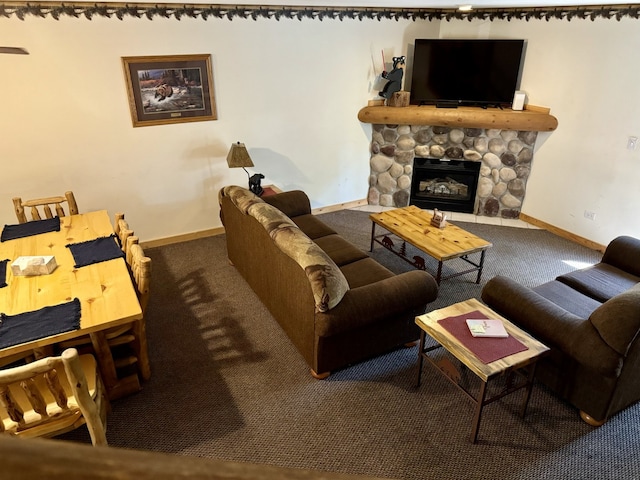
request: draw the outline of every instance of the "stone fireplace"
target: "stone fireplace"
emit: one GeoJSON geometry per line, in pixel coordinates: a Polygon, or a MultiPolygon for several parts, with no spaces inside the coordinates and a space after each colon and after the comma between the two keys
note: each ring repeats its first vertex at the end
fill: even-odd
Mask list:
{"type": "Polygon", "coordinates": [[[530,172],[537,132],[473,128],[458,128],[418,125],[388,125],[374,124],[372,133],[368,204],[402,208],[411,202],[419,206],[411,196],[412,178],[414,174],[414,160],[429,158],[454,162],[462,160],[479,163],[476,195],[473,200],[473,207],[466,212],[495,217],[517,218],[525,195],[526,185],[530,172]]]}
{"type": "MultiPolygon", "coordinates": [[[[362,109],[357,116],[361,121],[372,124],[372,137],[370,145],[370,167],[368,204],[389,207],[403,207],[413,203],[425,209],[434,207],[420,205],[416,189],[420,189],[420,180],[413,181],[416,170],[428,161],[451,165],[475,163],[477,174],[476,192],[465,211],[479,215],[506,218],[518,218],[525,197],[527,181],[531,171],[535,143],[539,131],[554,131],[558,121],[549,114],[549,108],[529,106],[523,111],[466,107],[454,109],[443,109],[427,106],[392,107],[382,106],[370,106],[362,109]]],[[[451,190],[461,191],[455,182],[466,183],[449,175],[453,180],[451,190]]],[[[440,184],[439,189],[443,191],[449,186],[440,184]]],[[[443,211],[461,211],[445,207],[443,211]]],[[[428,184],[421,183],[426,191],[428,184]]]]}

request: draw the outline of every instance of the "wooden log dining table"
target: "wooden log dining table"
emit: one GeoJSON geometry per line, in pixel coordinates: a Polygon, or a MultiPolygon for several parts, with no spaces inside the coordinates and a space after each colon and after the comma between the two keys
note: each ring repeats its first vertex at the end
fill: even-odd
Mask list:
{"type": "Polygon", "coordinates": [[[67,245],[112,236],[114,232],[107,210],[103,210],[60,218],[60,230],[3,241],[0,245],[0,260],[8,259],[6,270],[6,286],[0,289],[0,312],[11,316],[69,302],[76,298],[80,301],[80,328],[5,347],[0,349],[0,359],[9,357],[19,353],[40,352],[48,354],[56,343],[86,335],[90,336],[104,383],[111,400],[123,397],[140,389],[138,375],[133,375],[123,378],[118,378],[112,354],[105,337],[105,331],[110,328],[142,319],[142,311],[125,260],[121,258],[76,267],[74,257],[67,245]],[[31,276],[13,276],[10,264],[21,256],[43,256],[54,255],[57,266],[51,274],[31,276]]]}

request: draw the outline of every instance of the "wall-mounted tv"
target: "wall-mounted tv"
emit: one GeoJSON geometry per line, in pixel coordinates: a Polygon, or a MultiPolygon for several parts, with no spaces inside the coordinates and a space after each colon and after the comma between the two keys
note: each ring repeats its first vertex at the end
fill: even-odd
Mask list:
{"type": "Polygon", "coordinates": [[[430,104],[446,107],[454,107],[459,105],[494,106],[498,107],[511,106],[515,92],[519,87],[524,48],[524,40],[508,39],[416,39],[414,47],[411,87],[410,92],[411,104],[417,105],[430,104]]]}

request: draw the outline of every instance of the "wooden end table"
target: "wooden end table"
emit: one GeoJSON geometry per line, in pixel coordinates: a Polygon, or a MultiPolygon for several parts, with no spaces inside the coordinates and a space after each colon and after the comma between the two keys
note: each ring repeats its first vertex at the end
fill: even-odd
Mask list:
{"type": "Polygon", "coordinates": [[[439,262],[435,279],[438,284],[443,280],[477,271],[476,283],[480,283],[485,257],[485,252],[493,244],[449,222],[443,229],[430,225],[432,213],[412,205],[407,207],[371,214],[372,226],[370,251],[373,251],[374,243],[378,243],[417,268],[426,270],[424,259],[418,255],[408,259],[406,255],[406,244],[407,242],[439,262]],[[470,264],[472,268],[443,277],[442,272],[443,262],[459,258],[470,264]],[[380,226],[401,239],[402,245],[397,249],[387,234],[375,235],[376,225],[380,226]],[[472,261],[468,256],[480,252],[480,261],[472,261]]]}
{"type": "Polygon", "coordinates": [[[283,192],[280,188],[274,185],[264,185],[263,188],[263,192],[261,196],[263,197],[266,196],[278,194],[283,192]]]}
{"type": "Polygon", "coordinates": [[[421,330],[418,360],[416,387],[420,387],[423,360],[427,359],[434,366],[476,405],[471,434],[471,442],[476,444],[483,407],[515,391],[526,388],[526,394],[521,409],[521,417],[524,417],[533,386],[536,363],[539,358],[548,352],[549,348],[486,306],[476,299],[472,299],[418,316],[415,321],[421,330]],[[478,310],[487,317],[501,319],[508,333],[524,344],[528,349],[486,364],[477,357],[454,336],[437,322],[439,320],[472,312],[478,310]],[[440,348],[444,348],[477,376],[482,381],[477,396],[459,383],[461,375],[453,363],[447,360],[436,362],[427,353],[440,348]],[[486,398],[488,381],[497,377],[512,372],[519,374],[525,380],[512,384],[508,380],[505,390],[490,398],[486,398]],[[426,334],[438,343],[434,346],[426,346],[426,334]],[[529,365],[527,374],[520,370],[529,365]]]}

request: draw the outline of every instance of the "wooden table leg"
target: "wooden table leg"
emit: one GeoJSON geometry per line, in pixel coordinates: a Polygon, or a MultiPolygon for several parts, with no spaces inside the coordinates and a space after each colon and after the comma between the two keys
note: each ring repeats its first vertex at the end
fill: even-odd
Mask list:
{"type": "Polygon", "coordinates": [[[138,375],[134,374],[122,379],[118,379],[114,360],[104,332],[99,331],[90,334],[91,341],[96,355],[96,359],[100,372],[109,400],[116,400],[141,389],[139,381],[138,375]]]}
{"type": "Polygon", "coordinates": [[[36,348],[33,349],[33,355],[35,359],[36,360],[37,360],[55,355],[54,354],[54,352],[53,345],[49,345],[45,346],[36,348]]]}
{"type": "Polygon", "coordinates": [[[477,403],[476,410],[473,422],[471,438],[472,443],[476,443],[480,424],[482,411],[484,405],[486,393],[487,383],[483,381],[480,388],[479,394],[477,399],[477,403]]]}
{"type": "Polygon", "coordinates": [[[146,336],[146,327],[145,322],[147,321],[143,318],[134,322],[133,326],[135,338],[136,351],[138,358],[138,368],[142,379],[146,381],[150,379],[151,373],[150,364],[148,354],[148,348],[146,336]]]}
{"type": "Polygon", "coordinates": [[[537,366],[537,362],[534,362],[531,366],[527,378],[527,382],[526,395],[521,410],[521,417],[524,418],[526,413],[527,408],[530,398],[532,392],[535,375],[536,368],[537,366]]]}
{"type": "Polygon", "coordinates": [[[376,223],[372,221],[371,239],[370,246],[370,250],[368,251],[373,252],[375,233],[376,223]]]}
{"type": "Polygon", "coordinates": [[[103,382],[107,391],[114,388],[117,382],[117,375],[115,366],[111,351],[105,336],[104,332],[98,331],[100,332],[91,333],[90,336],[98,365],[100,370],[103,382]]]}
{"type": "Polygon", "coordinates": [[[476,284],[480,283],[485,257],[486,249],[481,251],[481,256],[478,268],[478,272],[477,277],[476,284]]]}
{"type": "Polygon", "coordinates": [[[439,261],[438,266],[436,277],[435,279],[437,284],[440,285],[441,281],[442,273],[443,261],[439,261]]]}
{"type": "Polygon", "coordinates": [[[415,386],[419,388],[421,381],[421,375],[423,366],[424,354],[424,346],[426,338],[426,332],[423,330],[421,330],[418,354],[418,360],[417,371],[416,382],[415,386]]]}

